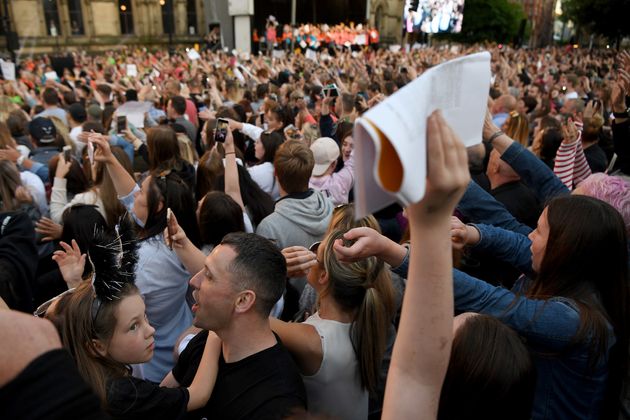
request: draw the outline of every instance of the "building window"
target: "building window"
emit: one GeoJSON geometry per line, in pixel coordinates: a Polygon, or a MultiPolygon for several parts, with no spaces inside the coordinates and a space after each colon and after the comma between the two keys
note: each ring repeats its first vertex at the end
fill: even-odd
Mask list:
{"type": "Polygon", "coordinates": [[[197,1],[195,0],[187,0],[187,33],[190,35],[195,35],[198,33],[197,26],[197,9],[196,5],[197,1]]]}
{"type": "Polygon", "coordinates": [[[134,32],[132,2],[131,0],[119,0],[119,14],[121,30],[121,34],[126,35],[134,34],[134,32]]]}
{"type": "Polygon", "coordinates": [[[163,28],[164,33],[171,35],[175,33],[174,22],[173,4],[173,0],[160,0],[162,18],[163,28]]]}
{"type": "Polygon", "coordinates": [[[68,0],[68,8],[70,23],[70,30],[72,35],[85,35],[82,12],[81,0],[68,0]]]}
{"type": "Polygon", "coordinates": [[[61,30],[57,0],[42,0],[44,11],[44,16],[46,24],[47,30],[47,34],[54,37],[61,35],[61,30]]]}

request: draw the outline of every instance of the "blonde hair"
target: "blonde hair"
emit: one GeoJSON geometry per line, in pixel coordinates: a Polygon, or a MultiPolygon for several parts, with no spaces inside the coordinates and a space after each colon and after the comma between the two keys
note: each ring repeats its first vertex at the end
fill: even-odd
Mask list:
{"type": "Polygon", "coordinates": [[[505,124],[505,128],[504,130],[505,134],[522,145],[527,147],[529,143],[529,123],[526,115],[519,113],[516,111],[511,111],[508,118],[505,124]]]}
{"type": "Polygon", "coordinates": [[[0,122],[6,122],[11,112],[20,108],[14,103],[13,103],[9,97],[5,95],[0,95],[0,122]]]}
{"type": "Polygon", "coordinates": [[[390,272],[384,262],[375,257],[370,257],[349,264],[340,262],[333,249],[335,241],[343,238],[346,231],[335,229],[327,237],[322,259],[322,263],[329,279],[327,288],[321,293],[326,296],[330,295],[344,310],[354,312],[354,317],[350,330],[350,338],[357,358],[360,377],[362,387],[370,392],[375,393],[381,365],[386,348],[388,330],[395,312],[394,295],[390,272]]]}

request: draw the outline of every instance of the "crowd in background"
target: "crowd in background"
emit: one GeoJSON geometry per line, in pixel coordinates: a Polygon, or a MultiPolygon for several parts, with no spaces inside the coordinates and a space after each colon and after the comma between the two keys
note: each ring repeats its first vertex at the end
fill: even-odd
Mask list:
{"type": "Polygon", "coordinates": [[[16,312],[0,311],[0,363],[13,369],[0,376],[0,413],[8,417],[99,417],[101,411],[116,418],[303,418],[307,413],[324,418],[404,418],[424,412],[437,418],[596,419],[630,415],[628,374],[630,319],[628,284],[630,216],[630,53],[554,47],[532,50],[490,45],[449,45],[396,52],[367,47],[379,41],[372,28],[306,25],[276,31],[275,19],[269,19],[265,47],[296,51],[286,56],[186,50],[173,52],[132,49],[96,55],[72,53],[72,64],[60,67],[54,56],[33,57],[20,62],[15,79],[0,84],[0,296],[9,309],[48,318],[56,328],[16,312]],[[492,52],[492,75],[481,144],[466,150],[438,111],[428,119],[428,189],[424,200],[405,209],[395,204],[357,221],[354,212],[354,120],[438,63],[483,49],[492,52]]]}

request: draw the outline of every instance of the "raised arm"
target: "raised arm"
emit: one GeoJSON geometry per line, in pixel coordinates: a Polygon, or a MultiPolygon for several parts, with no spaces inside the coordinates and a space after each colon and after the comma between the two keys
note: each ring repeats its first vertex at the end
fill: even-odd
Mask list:
{"type": "Polygon", "coordinates": [[[236,154],[233,135],[230,129],[228,129],[226,139],[224,146],[225,150],[225,193],[229,195],[241,208],[244,212],[245,208],[242,198],[240,187],[238,169],[236,159],[236,154]]]}
{"type": "Polygon", "coordinates": [[[402,308],[400,324],[387,380],[382,419],[416,418],[422,412],[424,418],[436,418],[441,388],[448,365],[453,334],[452,252],[450,236],[450,217],[470,178],[465,147],[446,123],[440,112],[435,112],[428,119],[428,164],[427,193],[421,202],[407,207],[410,218],[411,248],[408,282],[402,308]]]}
{"type": "Polygon", "coordinates": [[[483,138],[485,142],[491,143],[494,149],[501,154],[501,158],[511,166],[521,177],[523,182],[531,188],[536,194],[540,202],[546,202],[550,199],[559,195],[568,194],[570,191],[554,173],[539,159],[533,154],[501,131],[492,121],[491,115],[487,112],[483,130],[483,138]]]}
{"type": "Polygon", "coordinates": [[[137,185],[133,177],[129,174],[112,153],[107,136],[95,133],[91,133],[88,138],[88,142],[92,142],[95,146],[95,161],[101,162],[105,164],[113,183],[118,196],[123,197],[129,195],[137,185]]]}

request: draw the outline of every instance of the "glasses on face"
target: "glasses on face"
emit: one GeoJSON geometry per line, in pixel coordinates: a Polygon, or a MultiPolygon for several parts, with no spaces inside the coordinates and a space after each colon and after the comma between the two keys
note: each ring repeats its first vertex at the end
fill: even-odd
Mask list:
{"type": "Polygon", "coordinates": [[[51,304],[57,300],[60,299],[66,295],[71,294],[74,292],[75,288],[71,288],[54,297],[45,302],[38,306],[36,310],[33,312],[34,316],[40,317],[44,317],[51,304]]]}

